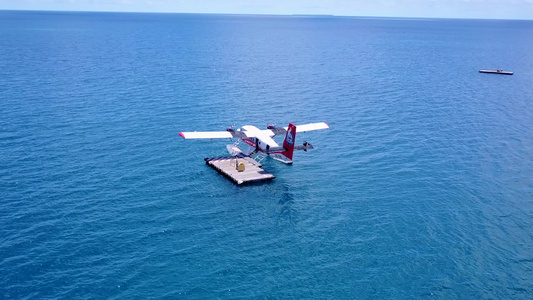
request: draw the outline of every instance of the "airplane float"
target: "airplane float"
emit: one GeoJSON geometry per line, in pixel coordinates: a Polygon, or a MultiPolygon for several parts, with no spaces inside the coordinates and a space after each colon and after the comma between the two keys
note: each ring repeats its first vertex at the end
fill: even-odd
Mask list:
{"type": "Polygon", "coordinates": [[[288,127],[277,127],[273,125],[268,125],[266,129],[262,130],[254,126],[248,125],[238,129],[230,127],[225,131],[191,132],[180,132],[179,135],[186,139],[210,139],[237,138],[239,139],[236,144],[227,145],[227,149],[231,156],[248,157],[252,157],[257,153],[262,153],[286,164],[293,164],[293,150],[302,150],[306,151],[313,148],[312,144],[305,142],[300,145],[295,145],[295,141],[296,133],[325,129],[329,128],[328,124],[321,122],[295,126],[291,122],[288,127]],[[237,146],[240,140],[250,146],[246,152],[241,151],[237,146]],[[286,135],[281,147],[272,137],[279,135],[286,135]]]}

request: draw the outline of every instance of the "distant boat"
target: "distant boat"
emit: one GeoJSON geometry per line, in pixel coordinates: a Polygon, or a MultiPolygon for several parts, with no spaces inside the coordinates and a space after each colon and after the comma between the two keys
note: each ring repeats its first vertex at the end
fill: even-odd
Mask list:
{"type": "Polygon", "coordinates": [[[499,74],[506,75],[513,75],[513,72],[505,71],[501,70],[503,69],[499,69],[497,70],[481,70],[478,72],[483,73],[499,74]]]}

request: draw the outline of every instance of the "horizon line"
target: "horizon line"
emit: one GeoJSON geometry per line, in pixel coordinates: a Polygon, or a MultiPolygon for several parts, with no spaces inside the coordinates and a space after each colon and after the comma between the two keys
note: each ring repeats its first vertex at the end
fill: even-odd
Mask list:
{"type": "Polygon", "coordinates": [[[378,16],[362,15],[358,16],[354,15],[317,14],[302,14],[298,13],[288,14],[290,13],[284,14],[252,13],[232,13],[200,12],[185,12],[167,11],[169,12],[161,11],[135,11],[101,10],[67,10],[45,9],[6,9],[0,8],[0,11],[25,12],[59,12],[94,13],[120,13],[143,14],[185,14],[208,15],[217,15],[240,16],[265,16],[310,17],[328,17],[351,18],[368,18],[411,19],[435,19],[458,20],[497,20],[504,21],[502,20],[515,21],[533,21],[533,19],[518,19],[496,18],[461,17],[442,17],[398,16],[378,16]]]}

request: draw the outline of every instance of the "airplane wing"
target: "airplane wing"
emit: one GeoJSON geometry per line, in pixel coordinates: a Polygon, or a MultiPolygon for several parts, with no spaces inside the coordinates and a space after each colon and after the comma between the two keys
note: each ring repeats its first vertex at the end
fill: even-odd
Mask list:
{"type": "Polygon", "coordinates": [[[247,137],[247,136],[244,132],[240,131],[210,131],[208,132],[180,132],[179,135],[186,139],[202,139],[233,138],[238,138],[247,137]]]}
{"type": "MultiPolygon", "coordinates": [[[[296,132],[304,132],[316,130],[326,129],[330,128],[328,124],[323,122],[318,122],[320,123],[313,123],[301,125],[297,125],[296,128],[296,132]]],[[[270,128],[269,126],[270,129],[263,130],[261,131],[271,136],[280,135],[285,134],[288,129],[288,127],[274,127],[270,128]]]]}
{"type": "MultiPolygon", "coordinates": [[[[330,126],[326,123],[324,122],[320,122],[318,123],[314,123],[301,125],[297,125],[296,128],[296,132],[304,132],[318,130],[324,129],[328,129],[329,127],[330,126]]],[[[288,127],[284,127],[286,131],[288,128],[288,127]]]]}
{"type": "Polygon", "coordinates": [[[231,138],[233,137],[231,133],[227,131],[212,131],[210,132],[182,132],[178,133],[184,138],[187,139],[205,139],[224,138],[231,138]]]}

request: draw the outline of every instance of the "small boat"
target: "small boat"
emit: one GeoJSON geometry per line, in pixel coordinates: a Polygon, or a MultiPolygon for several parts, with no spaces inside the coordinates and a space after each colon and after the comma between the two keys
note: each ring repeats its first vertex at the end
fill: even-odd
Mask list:
{"type": "Polygon", "coordinates": [[[503,69],[499,69],[497,70],[481,70],[478,72],[483,73],[499,74],[506,75],[513,75],[513,72],[505,71],[501,70],[503,69]]]}

